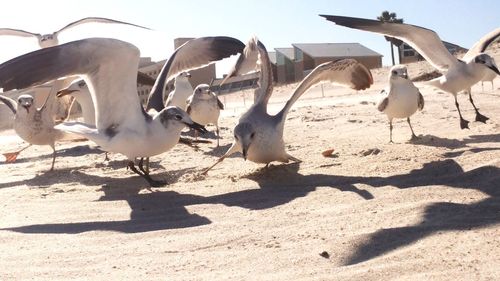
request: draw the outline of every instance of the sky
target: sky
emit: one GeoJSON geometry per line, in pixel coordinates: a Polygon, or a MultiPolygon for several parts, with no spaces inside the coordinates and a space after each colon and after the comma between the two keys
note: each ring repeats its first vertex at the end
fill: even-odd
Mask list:
{"type": "MultiPolygon", "coordinates": [[[[60,43],[91,37],[110,37],[127,41],[137,46],[141,51],[141,56],[148,56],[155,60],[167,59],[173,51],[173,39],[177,37],[230,36],[245,42],[252,36],[257,36],[266,46],[269,52],[275,48],[291,47],[291,43],[335,43],[358,42],[383,55],[383,65],[391,64],[389,43],[380,35],[341,27],[327,21],[317,14],[338,15],[371,18],[375,19],[384,10],[394,12],[407,23],[422,26],[436,31],[442,39],[467,48],[488,32],[500,26],[500,0],[412,1],[394,1],[360,0],[339,1],[313,0],[306,1],[292,0],[283,1],[273,0],[217,0],[212,1],[190,0],[131,0],[111,1],[103,0],[69,1],[29,1],[17,0],[2,4],[2,15],[0,19],[0,27],[21,29],[41,34],[50,33],[61,28],[70,22],[89,16],[106,17],[149,27],[151,31],[132,27],[108,24],[87,24],[78,26],[60,34],[60,43]]],[[[6,36],[0,36],[0,62],[37,49],[37,39],[6,36]]],[[[231,63],[227,61],[217,66],[217,73],[220,77],[228,68],[231,63]]]]}

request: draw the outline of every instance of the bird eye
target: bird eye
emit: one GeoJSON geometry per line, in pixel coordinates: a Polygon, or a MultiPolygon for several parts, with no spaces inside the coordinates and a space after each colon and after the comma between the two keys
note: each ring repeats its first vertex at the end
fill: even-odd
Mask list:
{"type": "Polygon", "coordinates": [[[178,114],[176,114],[175,117],[176,120],[181,120],[182,118],[182,116],[178,114]]]}
{"type": "Polygon", "coordinates": [[[392,71],[393,76],[394,75],[397,75],[397,71],[392,71]]]}

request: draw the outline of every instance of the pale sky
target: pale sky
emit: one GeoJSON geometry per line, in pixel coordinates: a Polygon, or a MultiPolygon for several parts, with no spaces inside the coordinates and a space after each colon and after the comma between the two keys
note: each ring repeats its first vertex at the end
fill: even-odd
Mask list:
{"type": "MultiPolygon", "coordinates": [[[[0,27],[15,28],[42,34],[52,32],[75,20],[90,16],[106,17],[146,26],[155,31],[149,31],[120,25],[87,24],[63,32],[59,38],[61,43],[89,37],[110,37],[128,41],[139,47],[142,56],[150,56],[155,60],[166,59],[173,52],[173,38],[225,35],[237,38],[245,42],[254,34],[264,43],[269,51],[282,47],[291,47],[291,43],[358,42],[383,55],[384,66],[390,64],[390,54],[389,45],[382,36],[337,26],[318,16],[318,14],[328,14],[371,18],[375,18],[384,10],[395,12],[408,23],[425,27],[436,31],[442,39],[468,48],[483,35],[500,26],[500,0],[414,1],[379,1],[375,0],[319,1],[311,0],[307,1],[291,0],[284,1],[260,0],[249,1],[227,0],[208,1],[182,0],[165,1],[143,0],[108,1],[104,0],[70,1],[28,1],[16,0],[2,3],[2,15],[0,19],[0,27]]],[[[36,39],[0,36],[1,51],[0,62],[39,48],[36,39]]],[[[218,74],[226,68],[227,63],[218,68],[218,74]]]]}

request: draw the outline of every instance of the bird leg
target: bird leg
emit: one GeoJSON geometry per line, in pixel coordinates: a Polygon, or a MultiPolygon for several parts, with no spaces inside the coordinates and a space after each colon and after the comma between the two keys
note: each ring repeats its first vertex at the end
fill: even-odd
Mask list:
{"type": "Polygon", "coordinates": [[[465,128],[469,129],[468,125],[469,121],[465,120],[462,116],[460,111],[459,106],[457,99],[457,97],[455,94],[455,104],[459,114],[460,120],[460,125],[461,129],[467,129],[465,128]]]}
{"type": "Polygon", "coordinates": [[[219,132],[219,128],[217,124],[214,126],[216,126],[216,130],[217,140],[217,149],[219,146],[219,141],[220,137],[219,132]]]}
{"type": "Polygon", "coordinates": [[[105,156],[104,161],[107,162],[105,161],[109,162],[110,160],[108,156],[108,152],[105,152],[105,156]]]}
{"type": "Polygon", "coordinates": [[[408,123],[412,133],[411,141],[414,141],[419,139],[420,138],[416,136],[413,130],[412,126],[410,122],[410,118],[408,116],[407,121],[408,123]]]}
{"type": "Polygon", "coordinates": [[[475,110],[476,114],[475,122],[476,121],[480,121],[478,122],[486,123],[486,122],[489,118],[479,113],[478,108],[477,109],[473,101],[471,93],[471,90],[468,91],[469,96],[469,100],[473,106],[475,110]]]}
{"type": "Polygon", "coordinates": [[[142,171],[145,175],[149,175],[149,157],[146,158],[146,168],[144,168],[144,157],[141,157],[139,161],[138,166],[141,172],[142,171]]]}
{"type": "Polygon", "coordinates": [[[393,125],[392,124],[392,120],[389,121],[390,136],[390,142],[388,143],[393,143],[392,136],[393,125]]]}
{"type": "Polygon", "coordinates": [[[51,168],[49,171],[53,171],[54,170],[54,166],[56,157],[56,151],[54,145],[51,146],[53,150],[53,156],[51,168]]]}
{"type": "Polygon", "coordinates": [[[152,187],[160,187],[166,185],[166,182],[157,180],[153,180],[149,175],[150,174],[143,174],[136,168],[134,163],[133,161],[129,161],[127,165],[127,169],[130,168],[130,170],[144,178],[150,185],[152,187]]]}
{"type": "Polygon", "coordinates": [[[28,144],[28,145],[20,150],[15,152],[5,153],[3,154],[6,159],[6,163],[11,163],[15,162],[19,153],[28,148],[33,144],[28,144]]]}

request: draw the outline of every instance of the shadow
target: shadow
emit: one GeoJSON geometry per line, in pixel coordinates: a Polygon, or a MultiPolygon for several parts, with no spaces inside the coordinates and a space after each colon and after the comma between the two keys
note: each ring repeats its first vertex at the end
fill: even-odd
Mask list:
{"type": "Polygon", "coordinates": [[[500,150],[500,148],[470,148],[472,149],[468,149],[459,151],[454,151],[443,153],[443,157],[448,158],[455,158],[460,156],[467,152],[474,153],[478,153],[486,151],[491,151],[500,150]]]}
{"type": "Polygon", "coordinates": [[[373,195],[365,190],[359,189],[352,184],[364,181],[363,177],[348,177],[324,175],[320,174],[304,175],[298,173],[300,163],[292,163],[290,164],[282,164],[261,169],[243,177],[257,182],[260,188],[256,189],[251,189],[207,197],[203,203],[218,204],[223,204],[227,206],[236,206],[252,210],[258,210],[270,208],[288,203],[298,198],[305,196],[320,186],[328,186],[342,191],[353,192],[366,200],[373,199],[373,195]]]}
{"type": "MultiPolygon", "coordinates": [[[[88,145],[80,145],[74,147],[63,149],[56,149],[56,165],[57,163],[57,158],[62,157],[75,157],[92,154],[103,154],[103,160],[104,158],[104,151],[101,150],[95,147],[91,147],[88,145]]],[[[0,165],[4,164],[4,165],[8,164],[23,163],[30,162],[34,160],[37,160],[49,158],[52,159],[53,154],[51,152],[47,154],[43,154],[38,156],[26,157],[22,157],[23,153],[22,151],[19,155],[22,156],[13,163],[7,163],[4,161],[0,162],[0,165]]]]}
{"type": "MultiPolygon", "coordinates": [[[[37,224],[1,229],[24,233],[75,234],[90,231],[113,231],[127,233],[135,233],[169,229],[184,228],[210,224],[211,222],[208,218],[194,214],[189,213],[185,206],[195,201],[202,201],[201,197],[194,195],[185,195],[172,191],[157,191],[146,193],[141,193],[143,187],[130,179],[119,179],[113,180],[113,188],[109,183],[109,179],[97,176],[89,175],[77,171],[76,176],[84,182],[90,182],[100,184],[104,186],[100,189],[105,194],[97,201],[112,201],[125,200],[129,204],[131,211],[129,220],[111,221],[98,221],[70,223],[37,224]]],[[[168,180],[178,179],[183,174],[191,170],[191,168],[173,172],[167,175],[168,180]]],[[[142,178],[134,177],[138,178],[143,182],[142,178]]]]}
{"type": "Polygon", "coordinates": [[[461,204],[438,202],[425,207],[425,213],[420,223],[413,226],[385,229],[381,229],[370,235],[366,241],[353,253],[348,257],[346,265],[350,265],[366,261],[406,245],[414,243],[420,239],[440,231],[468,230],[500,223],[500,185],[500,168],[493,166],[485,166],[466,172],[455,161],[449,160],[431,162],[426,164],[420,169],[413,170],[405,175],[398,175],[371,181],[369,184],[376,186],[392,185],[402,189],[425,186],[442,185],[451,187],[477,190],[489,195],[490,197],[473,204],[461,204]]]}
{"type": "Polygon", "coordinates": [[[420,140],[412,141],[411,144],[435,147],[441,147],[451,149],[464,148],[468,147],[468,144],[494,142],[500,142],[500,134],[490,134],[488,135],[473,135],[466,138],[462,140],[456,139],[452,139],[444,138],[432,135],[426,135],[420,136],[420,140]]]}

